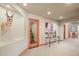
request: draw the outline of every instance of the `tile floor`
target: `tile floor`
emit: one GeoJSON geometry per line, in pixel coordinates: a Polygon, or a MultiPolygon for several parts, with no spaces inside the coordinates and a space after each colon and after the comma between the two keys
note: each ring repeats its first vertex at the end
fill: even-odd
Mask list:
{"type": "Polygon", "coordinates": [[[48,45],[45,45],[34,48],[28,50],[24,52],[22,56],[78,56],[79,54],[79,39],[66,39],[60,42],[61,43],[56,42],[51,44],[50,49],[48,45]]]}

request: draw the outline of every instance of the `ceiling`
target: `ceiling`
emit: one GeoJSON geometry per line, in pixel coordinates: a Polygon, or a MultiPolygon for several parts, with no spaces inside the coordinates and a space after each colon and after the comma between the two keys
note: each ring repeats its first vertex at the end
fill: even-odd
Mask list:
{"type": "Polygon", "coordinates": [[[13,11],[11,11],[21,15],[21,13],[19,11],[16,7],[13,7],[17,5],[13,3],[0,3],[0,7],[1,7],[7,10],[13,11]],[[14,6],[13,5],[14,5],[14,6]]]}
{"type": "Polygon", "coordinates": [[[79,4],[77,3],[73,4],[75,3],[69,3],[71,4],[67,3],[28,3],[27,6],[23,6],[23,4],[17,4],[26,11],[31,13],[34,14],[47,18],[55,20],[61,20],[70,19],[71,18],[78,17],[79,13],[79,4]],[[51,14],[49,15],[46,13],[49,11],[51,11],[51,14]],[[62,16],[64,18],[61,19],[58,17],[62,16]]]}
{"type": "MultiPolygon", "coordinates": [[[[28,3],[27,6],[25,6],[21,3],[17,3],[17,4],[16,3],[15,6],[12,6],[15,4],[12,4],[11,3],[7,5],[9,5],[13,8],[6,8],[9,9],[18,13],[21,13],[17,11],[19,10],[18,9],[16,6],[15,8],[16,5],[20,7],[22,9],[27,12],[37,15],[50,19],[55,20],[66,20],[79,17],[79,3],[28,3]],[[52,13],[48,15],[47,12],[49,11],[52,13]],[[64,18],[60,19],[60,17],[61,16],[64,18]]],[[[0,6],[4,7],[5,8],[7,7],[5,6],[6,4],[0,4],[0,6]]]]}

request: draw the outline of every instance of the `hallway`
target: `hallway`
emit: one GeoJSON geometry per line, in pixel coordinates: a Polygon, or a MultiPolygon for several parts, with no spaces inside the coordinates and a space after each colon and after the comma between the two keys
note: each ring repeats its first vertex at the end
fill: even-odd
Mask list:
{"type": "Polygon", "coordinates": [[[66,40],[59,42],[61,43],[55,42],[57,43],[52,43],[50,48],[49,49],[48,45],[44,45],[36,48],[30,49],[24,52],[22,56],[78,56],[79,54],[79,39],[66,39],[66,40]]]}
{"type": "Polygon", "coordinates": [[[1,3],[3,4],[0,4],[0,16],[1,14],[0,21],[0,56],[16,56],[21,55],[22,52],[24,51],[25,52],[22,55],[25,56],[64,56],[62,55],[66,56],[79,55],[79,39],[76,38],[78,38],[79,38],[79,3],[73,3],[69,4],[65,3],[54,3],[56,4],[52,3],[17,3],[11,4],[13,3],[8,4],[10,3],[5,4],[1,3]],[[49,38],[52,41],[62,40],[64,41],[59,42],[61,43],[55,42],[50,44],[50,48],[49,49],[49,45],[40,45],[43,44],[48,41],[49,38]],[[68,38],[74,38],[76,39],[67,39],[68,38]],[[32,48],[33,49],[28,49],[28,48],[32,48]],[[25,50],[27,51],[25,51],[23,50],[27,49],[25,50]],[[65,40],[64,40],[62,39],[66,39],[65,40]],[[40,46],[38,47],[35,46],[40,46]],[[33,48],[34,47],[36,48],[33,48]]]}

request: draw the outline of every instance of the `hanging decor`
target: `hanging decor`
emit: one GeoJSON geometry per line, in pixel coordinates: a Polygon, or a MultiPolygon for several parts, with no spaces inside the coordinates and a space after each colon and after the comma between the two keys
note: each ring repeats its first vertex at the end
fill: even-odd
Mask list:
{"type": "Polygon", "coordinates": [[[45,34],[52,34],[52,37],[56,37],[56,31],[54,29],[53,24],[49,24],[47,21],[45,24],[45,30],[46,28],[45,34]]]}
{"type": "Polygon", "coordinates": [[[4,19],[6,20],[2,22],[1,25],[1,35],[3,35],[8,31],[10,30],[11,25],[13,21],[13,14],[10,16],[9,16],[7,11],[6,10],[6,15],[7,19],[4,19]]]}

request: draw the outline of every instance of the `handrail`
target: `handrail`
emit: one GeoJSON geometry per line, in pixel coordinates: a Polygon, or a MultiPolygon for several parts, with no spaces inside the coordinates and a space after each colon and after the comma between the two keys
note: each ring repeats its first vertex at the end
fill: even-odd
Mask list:
{"type": "Polygon", "coordinates": [[[46,45],[48,43],[49,43],[49,48],[50,46],[51,38],[55,38],[57,37],[53,37],[53,33],[45,33],[46,36],[43,36],[46,38],[44,39],[50,41],[48,42],[46,40],[46,45]]]}

